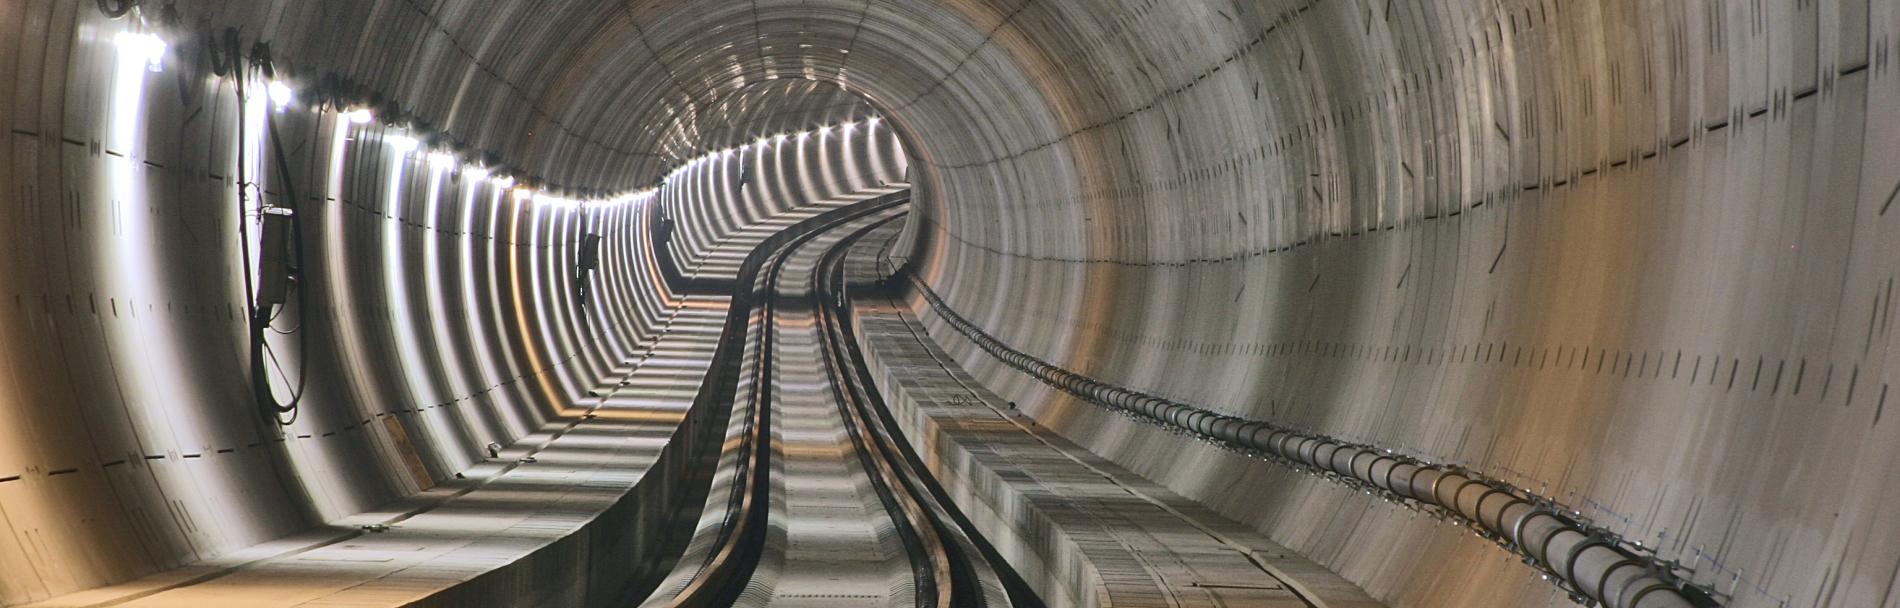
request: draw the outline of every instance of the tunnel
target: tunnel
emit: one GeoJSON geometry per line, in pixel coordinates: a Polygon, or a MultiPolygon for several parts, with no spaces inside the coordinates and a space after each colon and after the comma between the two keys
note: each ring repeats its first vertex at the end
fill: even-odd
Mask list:
{"type": "Polygon", "coordinates": [[[1892,0],[0,0],[0,444],[0,606],[260,607],[316,606],[1323,607],[1877,608],[1900,605],[1900,420],[1887,421],[1900,251],[1900,122],[1892,0]]]}

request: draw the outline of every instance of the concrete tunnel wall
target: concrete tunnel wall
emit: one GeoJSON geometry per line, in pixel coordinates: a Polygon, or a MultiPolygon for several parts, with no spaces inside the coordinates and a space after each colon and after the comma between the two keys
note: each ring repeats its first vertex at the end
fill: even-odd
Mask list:
{"type": "MultiPolygon", "coordinates": [[[[1100,82],[1108,101],[1044,146],[1034,140],[976,157],[932,158],[945,209],[925,231],[929,280],[955,308],[1007,343],[1081,373],[1200,406],[1470,468],[1559,500],[1600,525],[1680,562],[1738,606],[1873,606],[1891,595],[1900,545],[1892,542],[1896,421],[1885,416],[1896,336],[1890,329],[1900,221],[1888,213],[1900,168],[1895,158],[1896,79],[1881,66],[1900,15],[1893,3],[1403,3],[1253,3],[1249,9],[1198,3],[1140,3],[1108,30],[1197,32],[1192,38],[1100,35],[1068,54],[1074,80],[1100,82]]],[[[939,320],[932,329],[980,377],[1055,429],[1324,563],[1396,606],[1511,606],[1568,604],[1538,572],[1466,530],[1347,487],[1195,442],[1070,399],[982,354],[939,320]]]]}
{"type": "Polygon", "coordinates": [[[678,224],[679,236],[669,242],[674,259],[691,260],[704,258],[718,241],[738,229],[799,206],[905,180],[907,165],[901,143],[880,118],[870,115],[826,114],[822,127],[782,132],[765,132],[760,139],[697,157],[671,174],[665,188],[659,189],[657,199],[678,224]]]}
{"type": "Polygon", "coordinates": [[[707,170],[738,167],[730,156],[679,160],[666,189],[582,202],[553,187],[530,197],[427,145],[425,130],[375,122],[355,125],[335,109],[298,101],[276,110],[256,77],[242,114],[232,79],[209,75],[177,38],[155,73],[115,42],[133,23],[107,19],[89,3],[8,3],[0,12],[0,77],[10,84],[0,103],[9,131],[0,155],[0,183],[10,184],[0,215],[6,245],[0,269],[0,508],[8,532],[0,537],[0,605],[14,605],[186,565],[363,511],[432,486],[481,461],[487,442],[509,444],[570,407],[659,330],[676,298],[660,279],[648,240],[656,199],[692,217],[736,218],[737,224],[681,223],[676,241],[714,244],[734,227],[872,182],[902,179],[903,155],[889,130],[778,146],[745,160],[761,185],[734,199],[708,196],[707,170]],[[250,372],[238,215],[239,162],[268,202],[298,205],[305,218],[309,309],[284,311],[270,340],[284,369],[271,378],[310,376],[294,422],[280,429],[262,421],[246,382],[250,372]],[[590,311],[583,314],[572,295],[578,238],[588,232],[606,235],[590,311]],[[280,172],[264,129],[266,112],[275,123],[291,173],[280,172]],[[296,340],[309,342],[299,361],[296,340]]]}
{"type": "MultiPolygon", "coordinates": [[[[1627,537],[1649,541],[1746,605],[1878,603],[1900,552],[1880,507],[1892,495],[1893,421],[1883,420],[1893,334],[1895,132],[1891,43],[1900,15],[1890,0],[1783,2],[1273,0],[1264,2],[1162,2],[1155,0],[840,0],[744,3],[341,0],[329,3],[184,1],[185,30],[231,25],[264,39],[300,79],[332,72],[473,150],[495,151],[526,176],[577,189],[625,191],[652,185],[683,160],[771,131],[726,127],[735,119],[797,123],[839,103],[836,89],[862,98],[909,147],[921,203],[913,225],[922,273],[956,310],[1001,340],[1066,368],[1227,413],[1263,419],[1472,468],[1559,499],[1627,537]],[[766,119],[763,107],[783,107],[795,119],[766,119]],[[786,88],[786,81],[821,81],[828,89],[786,88]]],[[[938,332],[972,369],[1052,427],[1329,565],[1396,606],[1562,604],[1552,588],[1492,544],[1374,498],[1159,433],[1053,395],[938,332]]],[[[96,115],[104,66],[99,17],[90,4],[44,0],[0,5],[16,88],[1,100],[17,141],[55,140],[72,115],[96,115]]],[[[85,147],[15,143],[6,153],[38,157],[40,180],[63,180],[49,158],[85,147]]],[[[68,201],[37,185],[17,197],[68,201]]],[[[18,273],[59,268],[11,257],[18,273]]]]}

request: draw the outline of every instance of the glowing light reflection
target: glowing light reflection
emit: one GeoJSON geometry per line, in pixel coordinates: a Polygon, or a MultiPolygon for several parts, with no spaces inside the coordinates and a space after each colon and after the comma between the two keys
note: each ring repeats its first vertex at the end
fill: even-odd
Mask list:
{"type": "Polygon", "coordinates": [[[295,93],[288,85],[280,81],[273,81],[267,84],[267,90],[268,96],[275,109],[281,112],[295,99],[295,93]]]}
{"type": "MultiPolygon", "coordinates": [[[[443,284],[442,239],[447,236],[438,223],[442,210],[441,202],[443,179],[456,165],[456,158],[445,153],[430,153],[430,184],[421,221],[425,223],[421,236],[424,248],[423,274],[428,305],[424,313],[429,320],[435,356],[431,358],[416,352],[419,360],[436,362],[445,376],[447,395],[451,397],[472,393],[475,387],[465,386],[466,373],[462,366],[447,317],[450,313],[443,284]]],[[[476,432],[462,408],[436,408],[437,413],[447,409],[459,423],[455,427],[467,432],[476,432]]],[[[451,453],[464,454],[473,452],[474,446],[445,444],[459,447],[451,453]]],[[[405,334],[414,333],[410,328],[403,328],[405,334]]],[[[491,436],[483,428],[483,436],[491,436]]],[[[470,212],[463,206],[463,215],[470,212]]]]}
{"type": "MultiPolygon", "coordinates": [[[[461,263],[459,267],[461,287],[461,302],[458,307],[468,333],[478,372],[476,386],[488,386],[499,380],[492,366],[493,355],[488,348],[488,342],[479,315],[470,314],[469,308],[477,301],[475,266],[475,225],[477,198],[482,180],[478,177],[463,182],[465,189],[459,230],[461,263]]],[[[487,424],[488,416],[479,416],[475,418],[482,423],[477,439],[484,442],[500,440],[501,435],[487,424]]],[[[471,175],[478,171],[485,174],[486,169],[468,168],[465,173],[471,175]]],[[[498,205],[500,191],[494,193],[495,201],[498,205]]],[[[491,401],[489,410],[498,409],[491,401]]]]}
{"type": "Polygon", "coordinates": [[[403,156],[416,150],[419,146],[419,141],[412,137],[399,134],[390,134],[385,136],[384,140],[391,148],[397,152],[396,161],[400,162],[403,156]]]}
{"type": "Polygon", "coordinates": [[[136,67],[142,67],[152,72],[161,72],[164,56],[168,48],[168,43],[156,36],[151,34],[122,31],[115,35],[114,41],[118,48],[122,65],[129,64],[136,67]]]}
{"type": "MultiPolygon", "coordinates": [[[[429,391],[429,384],[421,366],[423,359],[413,331],[414,325],[409,315],[410,303],[402,252],[403,208],[403,184],[407,163],[406,154],[419,146],[415,138],[389,133],[383,139],[394,153],[388,155],[389,169],[386,175],[386,188],[382,270],[392,322],[392,331],[397,334],[399,366],[406,381],[401,383],[408,389],[411,406],[433,405],[439,402],[429,391]]],[[[431,196],[436,189],[430,188],[431,196]]]]}

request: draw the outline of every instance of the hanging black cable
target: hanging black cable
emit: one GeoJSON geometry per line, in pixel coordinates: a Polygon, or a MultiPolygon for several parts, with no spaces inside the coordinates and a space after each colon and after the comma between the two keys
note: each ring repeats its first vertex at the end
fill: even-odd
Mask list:
{"type": "Polygon", "coordinates": [[[124,16],[140,4],[140,0],[97,0],[97,5],[100,11],[109,18],[116,19],[124,16]]]}
{"type": "MultiPolygon", "coordinates": [[[[269,302],[260,303],[258,268],[254,268],[250,236],[251,191],[256,189],[241,150],[237,169],[239,188],[239,236],[246,297],[252,390],[261,416],[281,426],[294,424],[308,378],[307,372],[301,370],[293,382],[268,342],[266,329],[285,335],[295,334],[302,326],[301,316],[307,313],[307,292],[302,275],[304,264],[301,214],[296,212],[297,194],[274,120],[267,109],[265,114],[266,138],[271,141],[278,172],[284,177],[285,205],[272,206],[265,203],[259,187],[259,218],[266,222],[275,211],[287,211],[289,244],[276,243],[287,250],[284,287],[295,290],[299,324],[292,331],[276,331],[273,323],[282,310],[293,305],[285,301],[274,312],[269,302]],[[288,402],[279,402],[271,383],[272,368],[294,389],[288,402]]],[[[223,40],[211,44],[213,63],[234,68],[232,76],[240,108],[238,142],[248,141],[247,122],[242,113],[248,111],[250,70],[244,70],[235,29],[225,29],[223,40]]],[[[261,43],[254,46],[250,59],[253,67],[266,78],[274,77],[268,45],[261,43]]],[[[307,341],[298,338],[298,363],[302,365],[307,358],[307,341]]]]}
{"type": "MultiPolygon", "coordinates": [[[[267,137],[271,143],[278,172],[283,178],[286,205],[290,210],[290,234],[288,272],[288,285],[295,293],[295,307],[297,311],[297,324],[289,330],[277,330],[273,323],[286,306],[280,307],[276,315],[261,310],[256,313],[262,320],[254,338],[268,350],[263,329],[267,328],[278,334],[288,336],[298,333],[304,325],[308,311],[308,288],[305,275],[303,214],[298,210],[295,180],[290,178],[290,168],[273,117],[267,112],[266,117],[267,137]]],[[[275,366],[280,376],[285,376],[286,383],[296,386],[288,402],[279,403],[267,380],[260,383],[263,397],[258,403],[267,407],[273,419],[285,427],[295,420],[308,378],[307,364],[308,340],[302,337],[296,338],[298,369],[297,378],[293,384],[280,366],[275,366]]],[[[253,364],[254,374],[260,367],[261,360],[253,364]]],[[[273,364],[277,363],[275,355],[271,353],[273,364]]]]}

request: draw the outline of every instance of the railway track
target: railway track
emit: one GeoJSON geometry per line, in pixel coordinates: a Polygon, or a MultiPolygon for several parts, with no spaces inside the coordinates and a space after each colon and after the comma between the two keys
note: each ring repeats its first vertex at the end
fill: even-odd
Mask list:
{"type": "Polygon", "coordinates": [[[754,303],[721,474],[708,505],[720,512],[707,514],[671,588],[647,600],[648,606],[906,606],[952,608],[1034,605],[1034,597],[991,565],[1001,559],[970,534],[964,521],[901,439],[873,389],[844,317],[842,255],[851,243],[877,227],[901,218],[909,198],[905,194],[854,205],[763,255],[753,274],[742,272],[739,284],[751,286],[754,303]]]}

